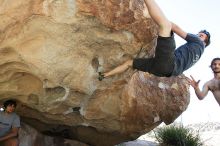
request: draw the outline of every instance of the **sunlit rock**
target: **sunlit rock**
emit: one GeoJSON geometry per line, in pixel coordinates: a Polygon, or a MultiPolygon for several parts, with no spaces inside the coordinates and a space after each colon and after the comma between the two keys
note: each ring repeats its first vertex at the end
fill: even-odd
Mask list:
{"type": "Polygon", "coordinates": [[[15,1],[11,0],[0,0],[0,76],[0,98],[2,102],[9,98],[15,98],[18,102],[17,112],[21,117],[22,121],[34,127],[40,132],[52,134],[54,130],[59,132],[65,130],[68,136],[64,138],[68,138],[78,140],[93,145],[112,145],[137,138],[139,136],[151,130],[163,122],[168,124],[172,122],[186,109],[189,102],[189,96],[188,85],[184,77],[161,78],[141,72],[135,72],[131,69],[122,74],[106,79],[101,82],[97,80],[98,71],[107,71],[117,66],[129,58],[140,57],[152,57],[154,53],[155,42],[157,35],[157,28],[154,22],[150,18],[143,0],[126,0],[122,1],[114,0],[105,0],[101,1],[95,0],[24,0],[15,1]]]}

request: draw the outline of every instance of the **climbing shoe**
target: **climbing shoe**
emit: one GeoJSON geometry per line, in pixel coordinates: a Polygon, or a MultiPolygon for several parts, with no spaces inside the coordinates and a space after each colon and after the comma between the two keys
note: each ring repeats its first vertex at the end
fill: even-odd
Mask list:
{"type": "Polygon", "coordinates": [[[99,81],[101,81],[105,78],[103,73],[101,72],[99,72],[99,78],[98,76],[99,81]]]}

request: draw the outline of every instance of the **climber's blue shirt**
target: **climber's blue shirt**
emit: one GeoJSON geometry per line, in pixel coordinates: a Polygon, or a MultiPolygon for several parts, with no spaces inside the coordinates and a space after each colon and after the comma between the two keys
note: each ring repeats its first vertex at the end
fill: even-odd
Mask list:
{"type": "Polygon", "coordinates": [[[188,42],[177,48],[174,53],[175,57],[175,64],[174,69],[172,73],[172,75],[179,75],[183,73],[186,70],[195,64],[200,58],[204,51],[205,46],[202,40],[197,35],[191,34],[188,33],[185,40],[188,42]]]}

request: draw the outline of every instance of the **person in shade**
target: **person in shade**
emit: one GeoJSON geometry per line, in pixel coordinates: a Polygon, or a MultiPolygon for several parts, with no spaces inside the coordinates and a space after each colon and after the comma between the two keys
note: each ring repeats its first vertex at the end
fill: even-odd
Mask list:
{"type": "Polygon", "coordinates": [[[189,79],[190,83],[190,84],[194,89],[197,96],[199,100],[203,100],[210,90],[212,92],[215,98],[219,105],[220,105],[220,58],[215,58],[211,61],[211,65],[210,66],[214,74],[214,78],[206,82],[203,86],[202,90],[199,89],[199,84],[200,80],[196,81],[191,75],[191,79],[189,79]]]}
{"type": "Polygon", "coordinates": [[[150,16],[159,27],[157,42],[157,45],[155,50],[155,54],[153,58],[136,58],[128,60],[114,69],[110,71],[106,72],[99,72],[98,77],[100,81],[107,77],[113,76],[113,75],[121,73],[125,71],[130,67],[134,67],[132,68],[135,69],[153,74],[160,77],[164,77],[177,76],[181,74],[186,70],[193,66],[200,58],[203,53],[205,48],[210,44],[210,34],[207,30],[202,30],[195,34],[187,33],[179,27],[179,26],[168,20],[154,0],[145,0],[145,3],[148,9],[150,16]],[[179,36],[187,42],[177,48],[176,47],[174,37],[174,33],[179,36]]]}
{"type": "Polygon", "coordinates": [[[18,133],[20,126],[20,119],[18,115],[15,112],[16,105],[17,105],[15,100],[10,100],[12,99],[5,101],[3,105],[3,111],[0,111],[0,146],[17,146],[19,145],[18,138],[18,133]]]}

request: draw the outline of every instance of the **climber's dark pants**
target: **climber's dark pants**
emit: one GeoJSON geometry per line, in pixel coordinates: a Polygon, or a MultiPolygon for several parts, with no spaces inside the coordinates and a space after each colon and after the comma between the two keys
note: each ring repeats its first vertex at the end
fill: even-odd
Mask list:
{"type": "Polygon", "coordinates": [[[171,36],[172,37],[164,37],[158,36],[157,40],[157,44],[155,52],[155,57],[153,58],[135,58],[133,61],[133,68],[141,71],[148,72],[160,77],[164,76],[168,77],[171,76],[172,73],[174,68],[174,51],[176,47],[173,32],[171,36]]]}

